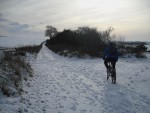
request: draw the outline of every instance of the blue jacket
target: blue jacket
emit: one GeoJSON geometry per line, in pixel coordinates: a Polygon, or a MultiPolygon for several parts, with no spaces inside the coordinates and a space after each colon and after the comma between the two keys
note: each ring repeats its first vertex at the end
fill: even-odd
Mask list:
{"type": "Polygon", "coordinates": [[[118,61],[118,55],[119,57],[118,52],[118,51],[114,46],[115,51],[116,52],[112,54],[110,49],[113,47],[109,46],[104,50],[103,57],[103,59],[106,60],[107,59],[111,59],[117,61],[118,61]]]}

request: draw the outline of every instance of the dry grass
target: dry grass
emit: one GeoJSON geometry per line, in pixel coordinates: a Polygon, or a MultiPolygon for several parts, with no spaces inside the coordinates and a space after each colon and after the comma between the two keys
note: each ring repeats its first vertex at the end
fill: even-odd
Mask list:
{"type": "Polygon", "coordinates": [[[134,55],[138,58],[147,58],[145,53],[143,52],[138,52],[134,55]]]}
{"type": "Polygon", "coordinates": [[[40,50],[42,46],[42,44],[38,45],[31,45],[18,47],[15,48],[17,52],[28,52],[34,54],[32,53],[36,53],[37,54],[40,50]]]}
{"type": "Polygon", "coordinates": [[[15,48],[16,51],[10,51],[0,52],[4,54],[0,54],[0,88],[4,95],[9,96],[7,97],[11,96],[16,95],[17,92],[17,95],[21,95],[22,91],[23,91],[22,86],[22,82],[23,80],[27,81],[27,79],[29,76],[32,77],[32,69],[29,63],[25,61],[25,58],[26,52],[34,54],[37,54],[40,50],[42,46],[42,44],[40,45],[30,46],[26,46],[15,48]]]}
{"type": "Polygon", "coordinates": [[[13,94],[10,87],[12,86],[17,90],[18,94],[20,94],[22,90],[22,79],[28,75],[32,75],[32,70],[30,64],[26,62],[25,61],[21,56],[15,56],[9,52],[5,52],[2,59],[0,60],[1,62],[1,66],[0,68],[2,68],[3,76],[5,76],[6,79],[2,79],[1,86],[2,86],[1,89],[4,95],[10,96],[13,95],[13,94]],[[26,73],[23,73],[24,72],[26,73]]]}

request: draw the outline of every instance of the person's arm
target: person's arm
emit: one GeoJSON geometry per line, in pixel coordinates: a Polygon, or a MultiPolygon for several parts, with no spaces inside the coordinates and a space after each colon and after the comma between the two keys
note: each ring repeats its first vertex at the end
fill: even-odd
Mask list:
{"type": "Polygon", "coordinates": [[[117,53],[116,57],[116,61],[118,61],[119,53],[117,47],[116,49],[116,55],[117,53]]]}

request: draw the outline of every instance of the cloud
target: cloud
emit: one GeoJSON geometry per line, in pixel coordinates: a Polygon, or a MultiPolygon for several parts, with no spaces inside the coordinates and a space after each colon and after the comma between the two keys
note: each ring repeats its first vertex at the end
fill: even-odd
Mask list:
{"type": "Polygon", "coordinates": [[[30,26],[27,24],[22,24],[15,22],[13,22],[7,19],[0,17],[0,27],[4,28],[10,31],[11,32],[12,31],[13,32],[17,32],[25,30],[29,28],[30,26]]]}
{"type": "Polygon", "coordinates": [[[0,35],[0,37],[6,37],[8,36],[0,35]]]}
{"type": "Polygon", "coordinates": [[[21,24],[17,22],[11,21],[2,17],[2,16],[1,14],[0,21],[0,36],[6,36],[6,35],[10,37],[25,37],[23,38],[28,37],[42,37],[42,34],[44,37],[44,34],[39,30],[35,30],[33,29],[33,25],[25,24],[21,24]]]}
{"type": "Polygon", "coordinates": [[[0,18],[0,22],[8,22],[8,20],[1,17],[0,18]]]}
{"type": "Polygon", "coordinates": [[[27,30],[30,26],[27,24],[21,24],[14,22],[10,22],[9,25],[10,29],[11,27],[10,31],[17,32],[27,30]]]}
{"type": "MultiPolygon", "coordinates": [[[[50,25],[54,26],[60,30],[64,29],[65,28],[69,28],[73,29],[81,26],[88,25],[86,26],[98,27],[98,29],[102,29],[100,27],[107,28],[108,26],[117,27],[118,32],[127,32],[133,30],[131,29],[139,28],[144,29],[142,30],[149,29],[150,31],[150,27],[146,27],[149,25],[150,15],[150,9],[149,4],[150,6],[150,0],[113,0],[59,0],[26,0],[22,1],[18,0],[9,1],[5,0],[0,0],[0,28],[1,26],[0,32],[4,31],[4,29],[11,34],[18,35],[18,33],[25,35],[31,34],[37,36],[38,32],[40,34],[44,33],[45,27],[46,25],[50,25]]],[[[144,33],[143,36],[145,36],[144,33]]]]}

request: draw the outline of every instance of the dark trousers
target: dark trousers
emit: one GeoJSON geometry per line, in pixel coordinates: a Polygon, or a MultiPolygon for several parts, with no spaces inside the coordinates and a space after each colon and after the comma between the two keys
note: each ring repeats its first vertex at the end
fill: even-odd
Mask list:
{"type": "Polygon", "coordinates": [[[116,61],[115,61],[111,59],[106,59],[104,62],[105,65],[107,69],[109,68],[108,63],[109,62],[111,62],[112,65],[115,70],[116,61]]]}

